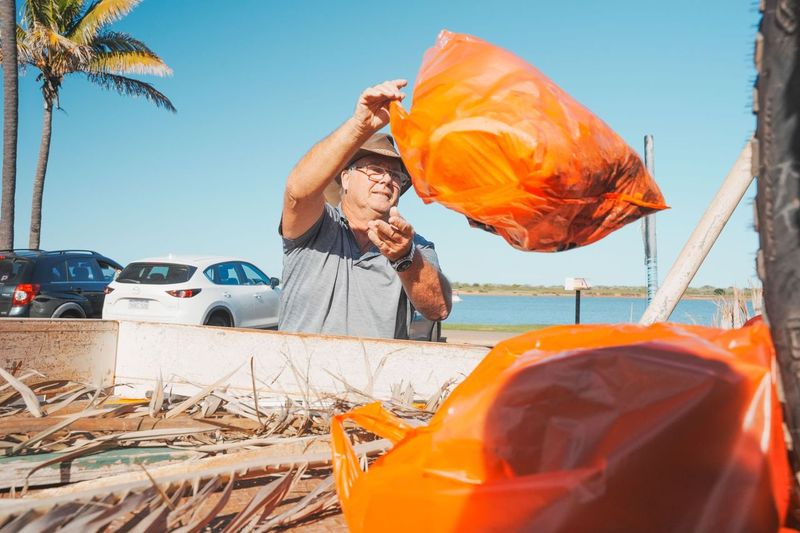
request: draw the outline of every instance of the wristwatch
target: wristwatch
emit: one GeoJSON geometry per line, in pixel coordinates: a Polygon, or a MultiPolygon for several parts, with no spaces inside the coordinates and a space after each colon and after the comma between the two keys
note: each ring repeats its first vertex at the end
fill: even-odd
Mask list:
{"type": "Polygon", "coordinates": [[[394,270],[398,272],[402,272],[408,269],[412,264],[415,254],[415,250],[416,246],[412,243],[410,250],[406,255],[400,258],[395,261],[390,261],[390,264],[394,270]]]}

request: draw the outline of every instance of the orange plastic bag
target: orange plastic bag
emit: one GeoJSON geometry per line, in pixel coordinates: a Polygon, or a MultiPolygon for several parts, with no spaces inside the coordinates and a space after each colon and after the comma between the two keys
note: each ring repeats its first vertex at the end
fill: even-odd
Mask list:
{"type": "Polygon", "coordinates": [[[427,203],[435,201],[466,215],[473,224],[499,234],[513,246],[521,250],[560,251],[591,243],[644,215],[666,208],[662,195],[635,152],[605,124],[536,69],[509,52],[471,36],[442,31],[434,47],[426,53],[416,81],[410,114],[397,104],[391,105],[391,129],[418,195],[427,203]]]}
{"type": "Polygon", "coordinates": [[[771,364],[773,356],[768,329],[761,321],[742,329],[726,331],[696,326],[660,324],[645,328],[633,325],[556,327],[525,334],[497,345],[446,401],[427,426],[412,428],[385,411],[375,403],[335,417],[332,426],[335,484],[350,531],[776,531],[786,516],[790,486],[790,476],[771,364]],[[362,472],[341,424],[346,418],[396,443],[392,450],[362,472]]]}

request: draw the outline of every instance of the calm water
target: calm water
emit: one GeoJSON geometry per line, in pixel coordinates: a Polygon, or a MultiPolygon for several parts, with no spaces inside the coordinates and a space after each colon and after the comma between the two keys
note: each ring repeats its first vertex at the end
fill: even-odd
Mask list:
{"type": "MultiPolygon", "coordinates": [[[[454,303],[451,314],[447,321],[451,323],[479,324],[573,324],[575,316],[575,297],[521,296],[496,296],[460,295],[462,301],[454,303]]],[[[581,295],[581,323],[605,323],[638,322],[646,307],[645,298],[609,298],[581,295]]],[[[712,321],[717,310],[717,304],[711,300],[682,300],[669,320],[673,322],[702,325],[712,325],[712,321]]]]}

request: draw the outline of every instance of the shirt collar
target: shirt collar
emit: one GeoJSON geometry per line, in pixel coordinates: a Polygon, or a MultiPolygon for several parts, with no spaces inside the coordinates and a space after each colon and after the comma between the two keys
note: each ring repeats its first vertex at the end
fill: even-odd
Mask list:
{"type": "Polygon", "coordinates": [[[361,254],[356,238],[342,209],[341,203],[333,209],[338,212],[342,226],[348,230],[351,236],[351,241],[354,248],[354,251],[359,252],[356,262],[366,261],[378,256],[382,255],[374,244],[361,254]]]}
{"type": "Polygon", "coordinates": [[[338,214],[340,218],[341,223],[349,230],[350,228],[349,222],[346,217],[342,209],[342,207],[341,203],[334,208],[335,210],[338,214]]]}

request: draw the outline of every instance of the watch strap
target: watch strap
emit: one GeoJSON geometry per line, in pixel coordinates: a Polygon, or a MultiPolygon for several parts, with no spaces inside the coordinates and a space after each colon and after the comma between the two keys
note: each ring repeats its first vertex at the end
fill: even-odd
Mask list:
{"type": "Polygon", "coordinates": [[[414,258],[416,246],[415,246],[412,241],[412,245],[408,253],[404,256],[400,258],[395,261],[390,261],[390,265],[391,265],[393,269],[400,272],[406,270],[410,265],[414,258]]]}

